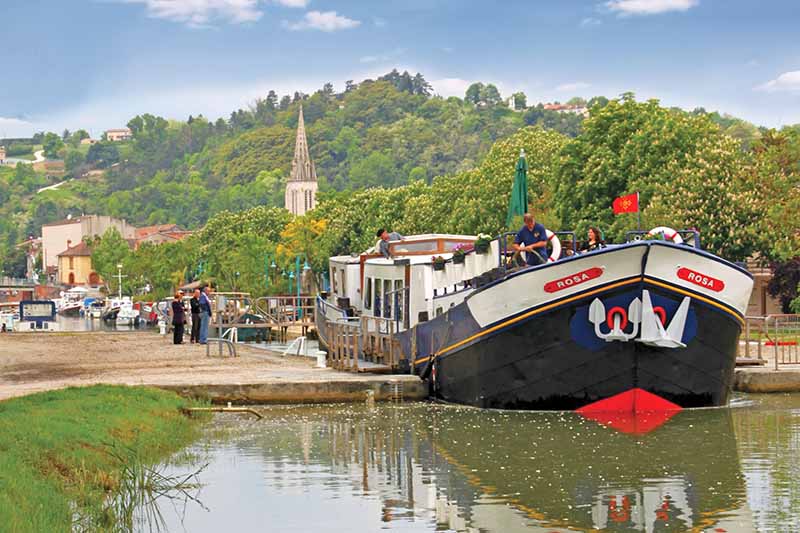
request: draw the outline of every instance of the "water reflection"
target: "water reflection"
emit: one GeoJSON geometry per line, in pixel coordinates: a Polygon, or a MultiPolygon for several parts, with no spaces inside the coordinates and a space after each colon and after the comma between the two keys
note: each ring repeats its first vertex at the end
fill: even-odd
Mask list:
{"type": "Polygon", "coordinates": [[[113,321],[106,321],[99,319],[94,319],[87,317],[83,317],[56,315],[56,321],[59,327],[59,331],[77,332],[92,331],[129,331],[148,330],[148,326],[135,327],[131,325],[118,325],[113,321]]]}
{"type": "Polygon", "coordinates": [[[572,413],[501,412],[425,404],[368,408],[362,406],[286,407],[265,409],[266,418],[260,422],[221,414],[195,452],[202,450],[210,464],[200,477],[203,488],[199,497],[209,509],[189,508],[183,521],[166,518],[170,531],[260,530],[289,531],[500,531],[718,532],[800,531],[800,467],[795,460],[800,447],[800,396],[760,398],[736,408],[679,412],[661,427],[646,435],[627,434],[572,413]]]}

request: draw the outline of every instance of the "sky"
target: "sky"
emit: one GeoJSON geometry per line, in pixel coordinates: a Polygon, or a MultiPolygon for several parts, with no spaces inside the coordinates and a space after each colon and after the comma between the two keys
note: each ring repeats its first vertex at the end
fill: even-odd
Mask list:
{"type": "Polygon", "coordinates": [[[771,128],[800,122],[800,0],[196,0],[0,0],[0,138],[28,136],[35,132],[86,129],[96,138],[106,129],[124,126],[131,117],[146,112],[181,120],[200,113],[212,120],[248,105],[274,88],[279,95],[300,91],[311,93],[328,81],[341,91],[346,80],[372,79],[395,68],[423,73],[440,96],[462,96],[471,82],[495,83],[505,97],[518,90],[526,93],[529,103],[565,101],[574,96],[617,96],[630,90],[640,99],[658,98],[664,105],[719,110],[771,128]]]}

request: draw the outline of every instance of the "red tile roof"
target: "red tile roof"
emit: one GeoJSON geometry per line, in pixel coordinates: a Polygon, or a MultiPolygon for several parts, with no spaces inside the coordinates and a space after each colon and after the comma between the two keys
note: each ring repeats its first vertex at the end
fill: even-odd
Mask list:
{"type": "Polygon", "coordinates": [[[68,249],[58,255],[58,257],[75,256],[91,256],[91,251],[84,241],[82,241],[75,246],[67,248],[68,249]]]}

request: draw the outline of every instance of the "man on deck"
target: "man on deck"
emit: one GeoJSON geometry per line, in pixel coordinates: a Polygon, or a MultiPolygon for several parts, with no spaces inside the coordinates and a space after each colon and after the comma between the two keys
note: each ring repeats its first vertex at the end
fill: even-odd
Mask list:
{"type": "Polygon", "coordinates": [[[546,263],[548,258],[546,245],[548,240],[545,227],[541,224],[536,222],[534,217],[531,213],[526,213],[523,218],[524,226],[520,229],[515,238],[513,246],[514,250],[520,252],[526,252],[526,263],[531,266],[546,263]]]}
{"type": "Polygon", "coordinates": [[[388,232],[386,229],[382,228],[377,231],[376,236],[380,238],[378,245],[378,252],[388,259],[392,257],[389,249],[389,241],[398,241],[403,239],[402,235],[396,232],[388,232]]]}

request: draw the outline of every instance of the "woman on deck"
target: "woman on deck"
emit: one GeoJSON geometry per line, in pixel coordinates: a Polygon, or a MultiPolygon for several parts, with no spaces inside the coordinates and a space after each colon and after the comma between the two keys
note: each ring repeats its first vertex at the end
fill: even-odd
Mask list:
{"type": "Polygon", "coordinates": [[[186,320],[185,315],[185,311],[182,300],[183,295],[180,291],[175,293],[173,301],[171,302],[173,331],[173,344],[183,344],[184,327],[186,320]]]}
{"type": "Polygon", "coordinates": [[[605,247],[605,244],[601,237],[600,231],[595,227],[590,227],[588,231],[588,240],[584,242],[579,251],[580,253],[584,253],[594,251],[605,247]]]}

